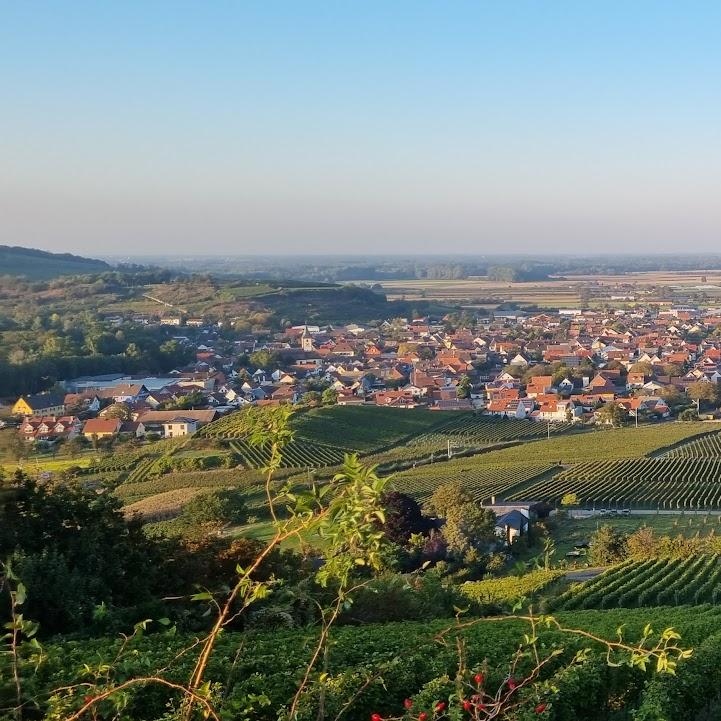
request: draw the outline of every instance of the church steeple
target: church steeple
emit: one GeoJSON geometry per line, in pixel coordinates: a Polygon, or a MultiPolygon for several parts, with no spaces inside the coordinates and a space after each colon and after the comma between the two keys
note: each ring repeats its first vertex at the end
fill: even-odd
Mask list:
{"type": "Polygon", "coordinates": [[[301,347],[304,352],[312,352],[314,349],[313,344],[313,340],[308,328],[307,321],[301,336],[301,347]]]}

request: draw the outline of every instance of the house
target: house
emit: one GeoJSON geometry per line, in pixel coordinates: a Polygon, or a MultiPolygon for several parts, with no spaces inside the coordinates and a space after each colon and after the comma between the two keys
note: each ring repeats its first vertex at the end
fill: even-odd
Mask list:
{"type": "Polygon", "coordinates": [[[18,431],[21,437],[28,442],[36,441],[47,441],[51,442],[60,439],[69,439],[75,437],[78,433],[82,425],[79,419],[75,416],[63,416],[61,417],[49,416],[43,417],[26,417],[20,426],[18,431]]]}
{"type": "Polygon", "coordinates": [[[535,420],[543,420],[551,422],[572,422],[578,420],[582,416],[583,410],[581,406],[577,406],[573,400],[549,400],[541,403],[539,410],[533,412],[531,417],[535,420]]]}
{"type": "Polygon", "coordinates": [[[486,407],[488,413],[495,416],[523,419],[528,418],[534,409],[535,405],[533,399],[523,398],[525,399],[497,400],[490,401],[486,407]]]}
{"type": "MultiPolygon", "coordinates": [[[[215,420],[219,413],[214,409],[208,409],[206,410],[187,410],[179,411],[175,410],[161,411],[147,411],[138,416],[136,420],[144,425],[146,432],[153,432],[165,435],[166,429],[165,424],[187,425],[185,431],[182,435],[186,435],[190,432],[187,427],[191,422],[195,422],[195,430],[200,427],[215,420]],[[183,420],[176,420],[181,417],[183,420]]],[[[176,431],[180,434],[181,428],[172,428],[168,429],[174,432],[175,437],[176,431]]]]}
{"type": "Polygon", "coordinates": [[[553,376],[543,375],[541,376],[536,376],[531,379],[527,385],[526,392],[527,396],[534,397],[541,395],[548,394],[551,390],[553,386],[553,376]]]}
{"type": "Polygon", "coordinates": [[[83,427],[83,436],[88,439],[94,438],[101,438],[114,436],[119,433],[123,422],[119,419],[110,419],[96,418],[86,421],[83,427]]]}
{"type": "Polygon", "coordinates": [[[530,520],[521,510],[515,509],[501,515],[496,518],[495,532],[498,537],[503,539],[507,545],[511,545],[517,538],[527,535],[529,528],[530,520]]]}
{"type": "Polygon", "coordinates": [[[163,431],[163,437],[168,438],[179,437],[191,435],[198,429],[198,421],[194,419],[179,416],[162,423],[163,431]]]}
{"type": "Polygon", "coordinates": [[[12,414],[19,416],[60,416],[64,415],[66,410],[63,394],[53,393],[41,393],[25,397],[21,396],[12,407],[12,414]]]}
{"type": "Polygon", "coordinates": [[[99,397],[93,393],[67,393],[64,398],[64,403],[67,410],[71,410],[76,409],[89,411],[95,413],[100,409],[101,405],[99,397]]]}
{"type": "Polygon", "coordinates": [[[108,389],[105,393],[111,397],[117,403],[125,402],[126,403],[133,403],[147,397],[149,393],[145,385],[139,384],[122,383],[108,389]]]}
{"type": "Polygon", "coordinates": [[[145,436],[146,432],[144,424],[140,422],[132,421],[126,421],[121,424],[120,433],[125,434],[133,435],[137,438],[141,438],[145,436]]]}

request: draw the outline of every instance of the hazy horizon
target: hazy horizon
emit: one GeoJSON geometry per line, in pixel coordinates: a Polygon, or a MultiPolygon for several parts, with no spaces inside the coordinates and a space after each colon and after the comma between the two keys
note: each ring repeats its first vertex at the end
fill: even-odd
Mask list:
{"type": "Polygon", "coordinates": [[[92,3],[79,1],[7,5],[0,28],[0,128],[3,138],[0,184],[0,243],[100,257],[158,255],[420,255],[667,254],[716,252],[721,235],[717,196],[721,186],[721,55],[719,37],[721,6],[710,2],[621,4],[427,2],[365,3],[361,6],[317,3],[92,3]]]}

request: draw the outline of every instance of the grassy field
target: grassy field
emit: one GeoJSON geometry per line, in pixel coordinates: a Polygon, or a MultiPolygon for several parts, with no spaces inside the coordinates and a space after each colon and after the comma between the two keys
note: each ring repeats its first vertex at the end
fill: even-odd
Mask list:
{"type": "Polygon", "coordinates": [[[71,467],[76,466],[82,468],[88,467],[98,457],[95,453],[89,452],[72,458],[65,456],[35,455],[20,461],[3,460],[0,466],[7,474],[12,474],[18,467],[29,473],[59,472],[71,467]]]}
{"type": "Polygon", "coordinates": [[[675,536],[680,534],[687,537],[691,537],[697,534],[704,536],[721,533],[721,515],[699,514],[649,514],[613,517],[568,518],[558,522],[558,528],[552,533],[556,546],[556,558],[560,559],[568,552],[573,550],[574,544],[589,540],[595,531],[603,525],[609,525],[623,533],[631,533],[644,526],[651,528],[659,535],[675,536]]]}

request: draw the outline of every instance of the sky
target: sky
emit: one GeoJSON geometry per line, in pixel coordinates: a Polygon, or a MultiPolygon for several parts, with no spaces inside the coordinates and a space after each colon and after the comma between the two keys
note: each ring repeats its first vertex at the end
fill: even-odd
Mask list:
{"type": "Polygon", "coordinates": [[[719,251],[721,242],[721,2],[458,0],[195,2],[151,0],[49,2],[30,0],[0,5],[0,243],[87,254],[480,253],[719,251]]]}

